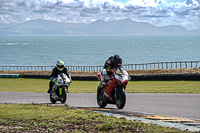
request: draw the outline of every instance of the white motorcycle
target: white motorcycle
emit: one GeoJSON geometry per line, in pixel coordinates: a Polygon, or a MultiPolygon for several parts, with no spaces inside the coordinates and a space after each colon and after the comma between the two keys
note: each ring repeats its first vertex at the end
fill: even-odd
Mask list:
{"type": "Polygon", "coordinates": [[[50,99],[51,103],[57,103],[55,102],[60,101],[63,105],[66,101],[67,97],[68,87],[69,87],[71,82],[72,82],[71,79],[71,75],[69,75],[69,78],[66,74],[62,73],[58,75],[55,79],[55,81],[53,85],[52,90],[50,94],[50,99]]]}

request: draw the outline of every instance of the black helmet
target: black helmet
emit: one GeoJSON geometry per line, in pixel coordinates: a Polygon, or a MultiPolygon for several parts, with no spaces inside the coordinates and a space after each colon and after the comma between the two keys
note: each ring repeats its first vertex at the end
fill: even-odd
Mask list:
{"type": "Polygon", "coordinates": [[[114,57],[112,59],[112,63],[115,67],[116,66],[122,65],[122,58],[118,55],[114,55],[114,57]]]}

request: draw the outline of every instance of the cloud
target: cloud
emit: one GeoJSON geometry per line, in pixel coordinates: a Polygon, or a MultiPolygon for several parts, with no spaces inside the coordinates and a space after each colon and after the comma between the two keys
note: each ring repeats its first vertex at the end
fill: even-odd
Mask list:
{"type": "Polygon", "coordinates": [[[93,21],[100,19],[107,21],[114,20],[127,19],[131,19],[137,21],[148,22],[156,26],[180,25],[188,29],[200,29],[200,0],[187,0],[183,2],[168,3],[164,0],[130,0],[126,3],[116,2],[113,0],[1,0],[0,5],[0,23],[21,23],[28,20],[41,19],[56,21],[67,23],[90,23],[93,21]]]}
{"type": "Polygon", "coordinates": [[[190,5],[196,5],[200,4],[200,0],[195,0],[197,1],[193,0],[187,0],[186,3],[188,5],[192,4],[190,5]]]}
{"type": "Polygon", "coordinates": [[[131,0],[126,3],[133,6],[146,7],[154,7],[162,5],[165,5],[166,3],[166,1],[162,0],[131,0]]]}

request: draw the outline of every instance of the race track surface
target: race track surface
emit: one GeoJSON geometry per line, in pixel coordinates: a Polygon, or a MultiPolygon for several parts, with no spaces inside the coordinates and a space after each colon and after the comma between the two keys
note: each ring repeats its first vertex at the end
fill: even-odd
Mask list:
{"type": "MultiPolygon", "coordinates": [[[[125,111],[130,112],[136,113],[151,114],[173,116],[184,118],[188,118],[198,120],[200,120],[200,94],[176,94],[156,93],[127,93],[126,95],[127,97],[126,104],[123,110],[118,110],[116,106],[114,105],[109,104],[105,107],[114,111],[115,110],[123,112],[125,111]]],[[[33,103],[46,104],[50,104],[49,95],[46,93],[37,93],[15,92],[2,92],[1,90],[0,95],[0,103],[33,103]]],[[[68,95],[66,103],[67,104],[71,107],[81,107],[94,108],[98,108],[98,106],[96,100],[96,93],[69,93],[66,95],[68,95]]],[[[55,104],[60,104],[60,101],[55,104]]]]}

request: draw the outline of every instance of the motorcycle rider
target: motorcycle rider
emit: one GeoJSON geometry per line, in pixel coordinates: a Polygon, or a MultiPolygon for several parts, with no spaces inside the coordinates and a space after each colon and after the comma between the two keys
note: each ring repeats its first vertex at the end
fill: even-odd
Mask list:
{"type": "Polygon", "coordinates": [[[99,86],[102,88],[104,88],[104,87],[106,84],[109,78],[108,74],[109,76],[109,73],[110,75],[109,70],[114,69],[114,71],[117,71],[119,69],[121,73],[125,73],[123,71],[122,63],[122,59],[119,55],[116,55],[109,57],[106,61],[104,65],[103,69],[101,73],[101,82],[99,86]]]}
{"type": "Polygon", "coordinates": [[[68,71],[66,67],[64,67],[64,62],[60,60],[58,60],[56,64],[56,68],[55,66],[54,69],[53,68],[52,73],[50,77],[49,87],[49,91],[48,89],[47,93],[51,93],[52,88],[53,86],[54,81],[55,83],[55,79],[59,74],[64,73],[70,78],[69,75],[68,71]]]}

